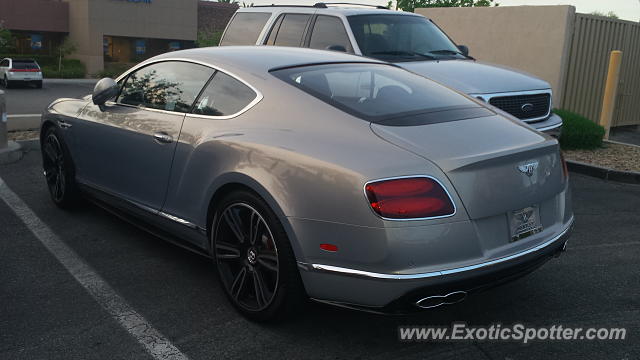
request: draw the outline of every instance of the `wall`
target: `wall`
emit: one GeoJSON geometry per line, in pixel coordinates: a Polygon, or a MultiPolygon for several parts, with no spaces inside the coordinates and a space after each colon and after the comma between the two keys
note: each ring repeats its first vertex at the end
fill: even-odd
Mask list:
{"type": "Polygon", "coordinates": [[[612,50],[623,50],[620,80],[612,124],[613,126],[634,125],[640,124],[640,70],[640,23],[626,21],[597,16],[582,14],[577,14],[576,19],[574,36],[570,54],[570,62],[567,68],[567,79],[563,102],[563,107],[581,114],[598,123],[600,116],[610,54],[612,50]]]}
{"type": "Polygon", "coordinates": [[[153,0],[149,2],[132,2],[124,0],[65,0],[69,5],[69,30],[71,39],[79,48],[73,56],[84,62],[90,75],[101,70],[104,66],[103,55],[103,35],[128,37],[195,41],[197,34],[197,10],[198,0],[153,0]]]}
{"type": "Polygon", "coordinates": [[[471,55],[481,61],[504,65],[525,71],[549,82],[554,92],[554,106],[560,106],[565,79],[565,71],[568,61],[569,48],[576,8],[572,6],[500,6],[498,7],[452,8],[436,8],[416,9],[416,13],[429,17],[444,30],[456,43],[469,46],[471,55]]]}
{"type": "Polygon", "coordinates": [[[39,31],[46,32],[60,32],[67,33],[69,28],[68,19],[68,3],[48,0],[0,0],[0,22],[3,22],[4,26],[11,30],[39,31]]]}

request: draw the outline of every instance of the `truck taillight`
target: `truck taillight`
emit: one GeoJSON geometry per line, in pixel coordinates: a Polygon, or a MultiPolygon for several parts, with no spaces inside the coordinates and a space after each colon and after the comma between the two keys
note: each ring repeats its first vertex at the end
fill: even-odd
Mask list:
{"type": "Polygon", "coordinates": [[[371,208],[381,217],[391,219],[412,219],[431,218],[449,216],[455,214],[455,207],[450,197],[444,188],[437,180],[427,177],[407,177],[370,182],[365,185],[365,192],[371,208]]]}

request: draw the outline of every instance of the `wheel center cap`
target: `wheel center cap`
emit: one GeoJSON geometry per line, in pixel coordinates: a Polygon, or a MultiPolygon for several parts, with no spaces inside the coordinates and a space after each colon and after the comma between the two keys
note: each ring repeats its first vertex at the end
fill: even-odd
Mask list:
{"type": "Polygon", "coordinates": [[[247,253],[247,258],[250,264],[255,265],[257,261],[257,250],[254,248],[250,248],[247,253]]]}

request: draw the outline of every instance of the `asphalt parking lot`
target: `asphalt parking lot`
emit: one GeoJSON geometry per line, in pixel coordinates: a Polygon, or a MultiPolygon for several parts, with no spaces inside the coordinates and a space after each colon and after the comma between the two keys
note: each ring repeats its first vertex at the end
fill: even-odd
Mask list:
{"type": "MultiPolygon", "coordinates": [[[[58,210],[49,199],[42,174],[39,151],[30,149],[18,163],[0,166],[1,186],[13,192],[44,225],[112,288],[114,292],[189,359],[235,358],[268,359],[554,359],[636,359],[640,357],[640,272],[637,267],[640,256],[640,186],[619,184],[573,174],[571,178],[576,225],[566,253],[527,277],[486,292],[475,294],[462,303],[408,316],[379,316],[310,303],[301,316],[282,324],[268,325],[249,322],[236,313],[226,299],[209,260],[162,241],[88,203],[73,211],[58,210]],[[450,326],[455,321],[480,326],[498,323],[509,325],[520,323],[532,327],[557,325],[582,328],[627,328],[627,338],[623,340],[536,341],[526,344],[516,342],[480,341],[410,343],[398,341],[398,325],[431,325],[450,326]]],[[[139,359],[152,358],[142,345],[65,269],[32,231],[34,223],[23,221],[25,216],[0,198],[0,359],[139,359]]],[[[40,112],[35,106],[46,106],[50,96],[73,96],[87,93],[93,85],[46,87],[44,92],[32,89],[9,89],[9,114],[40,112]]]]}

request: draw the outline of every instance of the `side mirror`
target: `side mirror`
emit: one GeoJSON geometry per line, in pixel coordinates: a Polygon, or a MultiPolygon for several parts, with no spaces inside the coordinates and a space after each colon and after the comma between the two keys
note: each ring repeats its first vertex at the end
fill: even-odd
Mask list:
{"type": "Polygon", "coordinates": [[[102,78],[95,86],[92,95],[92,100],[95,105],[101,106],[105,104],[108,100],[113,98],[118,95],[119,90],[119,86],[113,79],[109,78],[102,78]]]}
{"type": "Polygon", "coordinates": [[[327,47],[326,50],[342,52],[347,52],[347,50],[344,46],[340,45],[331,45],[327,47]]]}
{"type": "Polygon", "coordinates": [[[467,46],[463,45],[459,45],[457,46],[460,51],[463,55],[468,56],[469,54],[469,48],[467,46]]]}

